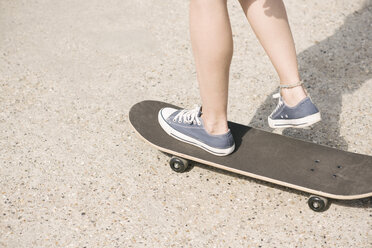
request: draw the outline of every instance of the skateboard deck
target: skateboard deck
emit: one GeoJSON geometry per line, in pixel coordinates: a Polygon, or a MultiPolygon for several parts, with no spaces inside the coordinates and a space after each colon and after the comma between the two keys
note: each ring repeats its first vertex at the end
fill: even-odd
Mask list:
{"type": "Polygon", "coordinates": [[[164,107],[180,108],[170,104],[158,101],[142,101],[132,106],[129,112],[129,120],[136,133],[146,141],[161,151],[189,160],[215,167],[261,180],[295,189],[319,196],[333,199],[348,200],[372,197],[372,156],[353,153],[264,131],[247,126],[232,122],[227,123],[235,140],[236,150],[230,155],[222,157],[216,156],[192,145],[179,141],[165,133],[158,122],[158,111],[164,107]]]}

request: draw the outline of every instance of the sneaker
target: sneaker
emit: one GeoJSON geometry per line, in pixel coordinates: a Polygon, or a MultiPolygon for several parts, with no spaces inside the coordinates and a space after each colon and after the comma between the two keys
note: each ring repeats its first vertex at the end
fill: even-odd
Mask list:
{"type": "Polygon", "coordinates": [[[288,106],[283,100],[280,94],[281,93],[273,94],[273,98],[279,98],[278,105],[268,118],[268,123],[271,128],[285,128],[289,127],[300,128],[309,126],[321,120],[321,116],[319,111],[312,101],[310,97],[308,96],[298,103],[296,106],[292,107],[288,106]]]}
{"type": "Polygon", "coordinates": [[[191,110],[179,110],[167,107],[161,109],[158,114],[158,120],[161,126],[167,134],[181,141],[200,147],[208,152],[218,156],[225,156],[233,152],[235,148],[234,139],[229,129],[227,133],[220,135],[211,135],[205,130],[201,116],[201,106],[191,110]]]}

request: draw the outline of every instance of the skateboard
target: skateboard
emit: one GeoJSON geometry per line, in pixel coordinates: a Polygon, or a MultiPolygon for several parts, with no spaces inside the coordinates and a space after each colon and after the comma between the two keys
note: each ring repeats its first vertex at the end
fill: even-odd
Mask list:
{"type": "Polygon", "coordinates": [[[329,207],[328,199],[347,200],[366,198],[372,196],[372,156],[353,153],[264,131],[247,126],[232,122],[227,123],[235,140],[235,150],[232,154],[222,157],[216,156],[192,145],[179,141],[165,133],[158,122],[158,111],[164,107],[180,108],[167,103],[149,100],[140,102],[132,106],[129,112],[129,119],[132,126],[139,136],[162,152],[173,155],[169,163],[171,168],[176,172],[187,172],[192,161],[264,181],[309,193],[308,205],[313,211],[320,212],[325,210],[329,207]]]}

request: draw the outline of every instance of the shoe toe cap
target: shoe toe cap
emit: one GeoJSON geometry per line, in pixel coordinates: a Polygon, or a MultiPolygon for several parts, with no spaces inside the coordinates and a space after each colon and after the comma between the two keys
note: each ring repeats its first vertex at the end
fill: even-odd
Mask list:
{"type": "Polygon", "coordinates": [[[166,108],[162,108],[159,112],[159,115],[165,119],[166,120],[175,112],[178,110],[173,108],[168,107],[164,107],[166,108]]]}

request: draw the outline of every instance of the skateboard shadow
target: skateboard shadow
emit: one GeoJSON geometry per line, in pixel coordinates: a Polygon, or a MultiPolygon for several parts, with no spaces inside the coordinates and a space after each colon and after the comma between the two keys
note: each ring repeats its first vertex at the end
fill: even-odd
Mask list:
{"type": "MultiPolygon", "coordinates": [[[[193,161],[192,168],[195,166],[214,172],[212,173],[218,173],[226,175],[231,177],[240,179],[247,180],[247,182],[251,182],[261,186],[274,188],[291,194],[295,194],[299,196],[305,197],[305,198],[310,196],[310,194],[305,192],[294,189],[280,185],[265,181],[264,181],[246,176],[214,167],[194,162],[193,161]]],[[[372,208],[372,197],[360,199],[352,200],[342,200],[328,199],[328,207],[323,211],[326,211],[334,205],[343,206],[343,207],[362,208],[366,209],[368,208],[372,208]]],[[[227,184],[231,185],[236,180],[232,180],[227,184]]]]}
{"type": "MultiPolygon", "coordinates": [[[[305,83],[305,87],[320,110],[322,115],[322,122],[316,124],[310,129],[295,129],[290,128],[283,131],[283,135],[289,136],[308,141],[316,141],[317,143],[344,150],[348,149],[347,143],[340,135],[340,129],[339,125],[342,108],[342,96],[345,94],[351,94],[360,88],[366,80],[372,78],[372,55],[371,50],[372,44],[372,33],[370,29],[372,25],[372,0],[367,0],[361,9],[346,17],[343,25],[331,36],[324,40],[317,42],[312,46],[299,54],[298,57],[300,72],[305,83]]],[[[277,102],[272,99],[271,95],[278,91],[271,92],[264,102],[257,110],[249,125],[255,127],[269,131],[271,130],[267,125],[267,117],[275,107],[277,102]]]]}
{"type": "Polygon", "coordinates": [[[372,208],[372,198],[370,197],[371,198],[367,198],[355,200],[344,200],[346,201],[340,200],[331,200],[331,204],[343,206],[347,207],[360,208],[372,208]]]}

